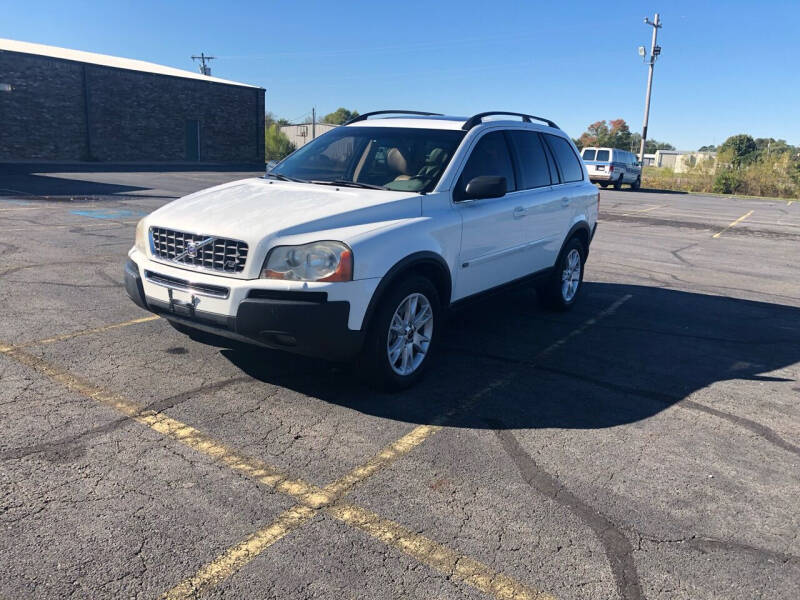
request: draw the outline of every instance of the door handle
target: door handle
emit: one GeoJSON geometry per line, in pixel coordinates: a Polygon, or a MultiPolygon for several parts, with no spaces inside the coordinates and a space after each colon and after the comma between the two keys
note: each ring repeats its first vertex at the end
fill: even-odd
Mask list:
{"type": "Polygon", "coordinates": [[[527,215],[528,209],[524,207],[520,206],[517,206],[513,211],[513,215],[515,219],[521,218],[527,215]]]}

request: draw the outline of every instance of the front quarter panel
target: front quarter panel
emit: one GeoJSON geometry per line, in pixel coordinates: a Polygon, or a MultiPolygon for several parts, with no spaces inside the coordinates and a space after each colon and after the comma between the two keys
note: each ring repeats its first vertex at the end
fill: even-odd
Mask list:
{"type": "MultiPolygon", "coordinates": [[[[416,218],[400,220],[357,237],[352,242],[355,266],[354,279],[382,278],[400,261],[413,254],[421,252],[430,252],[442,257],[447,264],[450,271],[451,281],[455,279],[456,265],[460,242],[461,221],[458,213],[453,210],[446,192],[424,195],[422,216],[416,218]]],[[[449,299],[442,299],[449,304],[449,299]]]]}

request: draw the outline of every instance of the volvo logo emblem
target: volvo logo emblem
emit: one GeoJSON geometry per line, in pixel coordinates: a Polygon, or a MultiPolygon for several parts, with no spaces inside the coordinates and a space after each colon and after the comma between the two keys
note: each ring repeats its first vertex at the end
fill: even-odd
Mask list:
{"type": "Polygon", "coordinates": [[[192,241],[188,242],[184,250],[175,256],[174,261],[180,261],[186,258],[190,258],[192,259],[196,258],[199,250],[208,245],[213,243],[215,238],[210,237],[200,241],[192,241]]]}

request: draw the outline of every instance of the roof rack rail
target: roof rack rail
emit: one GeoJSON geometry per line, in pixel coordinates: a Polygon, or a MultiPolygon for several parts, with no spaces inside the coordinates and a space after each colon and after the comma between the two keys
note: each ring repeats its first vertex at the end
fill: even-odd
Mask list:
{"type": "Polygon", "coordinates": [[[384,114],[406,114],[426,116],[442,116],[442,113],[425,112],[406,110],[381,110],[379,111],[374,111],[365,113],[357,116],[343,124],[346,125],[365,120],[372,116],[384,114]]]}
{"type": "Polygon", "coordinates": [[[469,130],[482,122],[484,117],[496,115],[506,115],[522,117],[523,122],[531,122],[531,120],[535,120],[546,123],[549,126],[558,129],[560,128],[551,120],[527,114],[503,111],[490,111],[476,114],[469,118],[462,127],[463,130],[469,130]]]}

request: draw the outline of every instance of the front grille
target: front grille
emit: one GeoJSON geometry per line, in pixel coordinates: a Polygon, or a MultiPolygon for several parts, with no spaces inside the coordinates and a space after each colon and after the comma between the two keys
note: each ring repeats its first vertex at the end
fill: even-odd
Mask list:
{"type": "Polygon", "coordinates": [[[151,247],[154,255],[161,259],[204,269],[232,273],[238,273],[243,271],[246,262],[248,251],[248,246],[245,242],[205,235],[195,234],[157,227],[150,227],[151,247]]]}

